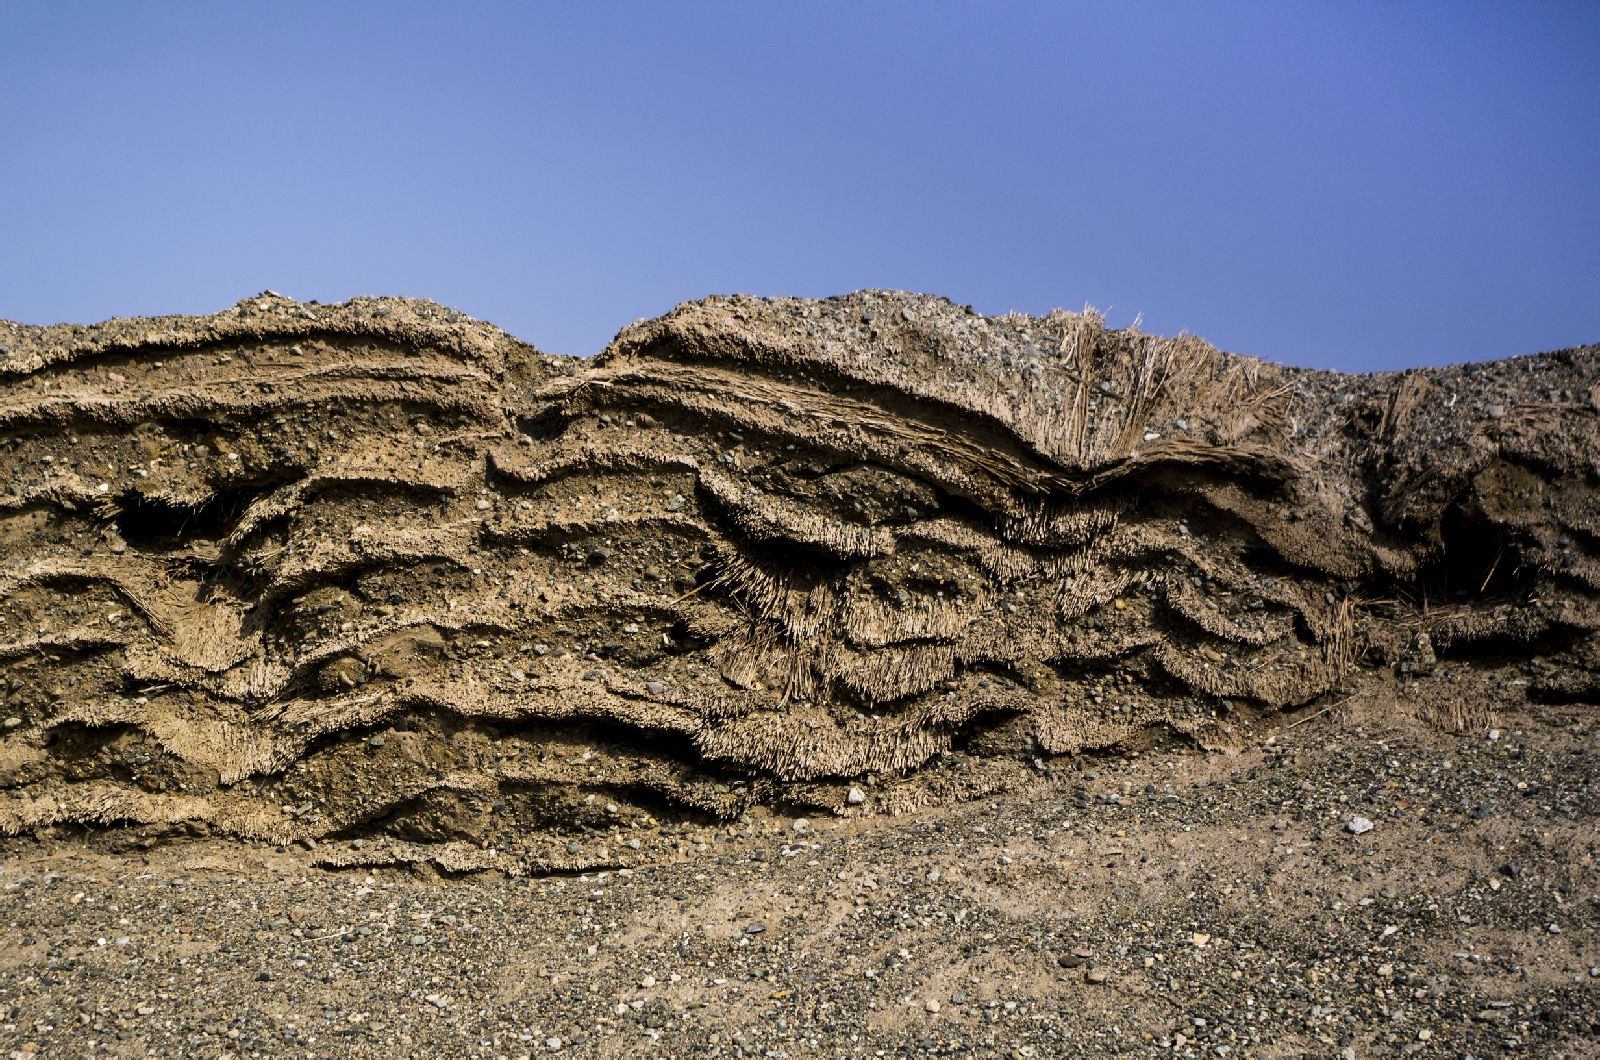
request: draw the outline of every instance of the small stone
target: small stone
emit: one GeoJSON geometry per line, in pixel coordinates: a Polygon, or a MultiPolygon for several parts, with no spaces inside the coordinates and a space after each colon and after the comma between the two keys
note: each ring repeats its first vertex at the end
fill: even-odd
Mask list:
{"type": "Polygon", "coordinates": [[[1486,413],[1490,419],[1499,419],[1504,417],[1505,413],[1505,409],[1503,405],[1495,404],[1487,406],[1486,413]]]}
{"type": "Polygon", "coordinates": [[[930,998],[925,1001],[924,1006],[925,1010],[930,1014],[939,1012],[941,1007],[939,1002],[936,999],[930,998]]]}
{"type": "Polygon", "coordinates": [[[1374,826],[1373,822],[1366,818],[1361,816],[1355,816],[1350,818],[1346,825],[1347,832],[1357,835],[1361,835],[1373,830],[1374,826]]]}
{"type": "Polygon", "coordinates": [[[1095,967],[1087,970],[1084,975],[1085,981],[1091,984],[1104,984],[1109,980],[1110,974],[1105,968],[1095,967]]]}
{"type": "Polygon", "coordinates": [[[23,723],[21,718],[16,716],[10,716],[5,719],[3,723],[6,729],[14,729],[20,727],[23,723]]]}
{"type": "Polygon", "coordinates": [[[427,941],[426,937],[422,935],[413,935],[409,941],[410,945],[417,947],[426,945],[427,941]]]}
{"type": "Polygon", "coordinates": [[[1065,954],[1058,957],[1057,962],[1060,967],[1067,969],[1075,969],[1083,966],[1086,962],[1086,958],[1078,956],[1077,954],[1065,954]]]}
{"type": "Polygon", "coordinates": [[[492,504],[488,499],[481,498],[476,501],[474,506],[477,511],[487,511],[492,508],[492,504]]]}
{"type": "Polygon", "coordinates": [[[744,929],[745,935],[759,935],[767,930],[763,924],[757,923],[750,923],[744,929]]]}
{"type": "Polygon", "coordinates": [[[865,792],[861,788],[853,785],[848,791],[846,798],[847,803],[851,805],[859,805],[864,803],[867,797],[865,792]]]}
{"type": "Polygon", "coordinates": [[[544,1045],[551,1051],[558,1051],[564,1046],[561,1038],[552,1036],[545,1039],[544,1045]]]}
{"type": "Polygon", "coordinates": [[[808,831],[810,827],[810,823],[808,819],[804,818],[798,818],[793,823],[792,827],[795,832],[799,833],[808,831]]]}

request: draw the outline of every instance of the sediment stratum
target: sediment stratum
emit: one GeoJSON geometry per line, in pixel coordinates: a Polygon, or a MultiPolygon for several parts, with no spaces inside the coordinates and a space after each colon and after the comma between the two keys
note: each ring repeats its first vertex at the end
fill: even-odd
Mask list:
{"type": "Polygon", "coordinates": [[[0,835],[79,833],[142,844],[205,834],[313,845],[327,865],[411,861],[525,873],[627,863],[629,830],[670,818],[730,818],[757,804],[848,815],[891,813],[1022,785],[1076,755],[1123,754],[1173,740],[1219,750],[1381,686],[1443,727],[1472,725],[1498,696],[1593,704],[1600,692],[1600,346],[1442,369],[1363,375],[1302,370],[1220,352],[1198,339],[1109,329],[1095,313],[986,317],[936,297],[872,291],[826,300],[711,298],[627,328],[595,359],[554,357],[437,304],[392,298],[303,304],[268,292],[219,314],[47,327],[0,324],[0,835]]]}

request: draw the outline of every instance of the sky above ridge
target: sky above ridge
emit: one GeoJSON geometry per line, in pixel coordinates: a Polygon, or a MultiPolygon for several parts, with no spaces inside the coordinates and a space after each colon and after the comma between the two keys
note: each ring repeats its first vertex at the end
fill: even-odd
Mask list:
{"type": "Polygon", "coordinates": [[[1366,371],[1480,359],[1600,341],[1600,3],[880,3],[483,3],[131,3],[12,0],[0,7],[0,318],[39,323],[218,309],[265,288],[328,302],[364,293],[431,297],[556,353],[593,354],[628,322],[712,293],[821,296],[876,286],[938,293],[987,313],[1099,306],[1113,325],[1198,334],[1225,349],[1316,367],[1366,371]]]}

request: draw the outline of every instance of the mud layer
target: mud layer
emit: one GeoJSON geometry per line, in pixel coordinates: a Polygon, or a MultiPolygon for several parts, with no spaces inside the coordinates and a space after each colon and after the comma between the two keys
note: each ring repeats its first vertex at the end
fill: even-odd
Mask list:
{"type": "Polygon", "coordinates": [[[627,865],[648,829],[733,819],[753,807],[856,817],[1009,789],[1089,753],[1138,751],[1166,741],[1222,750],[1382,688],[1445,728],[1482,726],[1492,701],[1593,704],[1600,688],[1600,347],[1438,370],[1366,376],[1296,370],[1219,352],[1199,341],[1108,330],[1094,314],[987,318],[933,297],[867,292],[824,301],[714,298],[628,328],[594,361],[553,357],[432,303],[374,298],[327,307],[265,294],[218,315],[37,328],[0,323],[0,835],[83,833],[115,850],[200,834],[311,845],[328,865],[412,862],[517,873],[627,865]]]}

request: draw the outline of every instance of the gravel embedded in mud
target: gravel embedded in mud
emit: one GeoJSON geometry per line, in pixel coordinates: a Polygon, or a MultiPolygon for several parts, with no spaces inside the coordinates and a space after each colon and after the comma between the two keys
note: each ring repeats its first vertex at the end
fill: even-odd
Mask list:
{"type": "Polygon", "coordinates": [[[446,878],[425,870],[311,870],[303,853],[209,841],[114,857],[48,842],[14,847],[1,865],[0,1043],[49,1055],[545,1055],[655,1055],[1307,1055],[1588,1056],[1600,1031],[1600,925],[1593,714],[1565,708],[1505,709],[1489,733],[1445,734],[1379,702],[1353,704],[1231,756],[1162,747],[1131,760],[1086,760],[1015,795],[873,821],[817,820],[797,835],[791,817],[754,812],[729,829],[664,827],[659,838],[672,855],[635,869],[513,881],[497,873],[446,878]],[[1359,838],[1342,827],[1357,812],[1375,823],[1359,838]]]}

